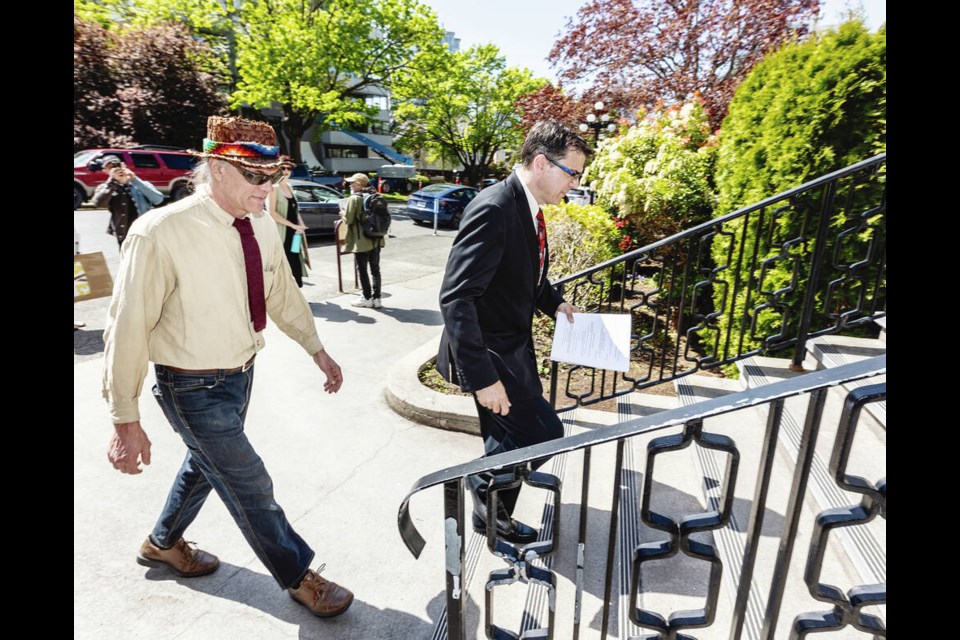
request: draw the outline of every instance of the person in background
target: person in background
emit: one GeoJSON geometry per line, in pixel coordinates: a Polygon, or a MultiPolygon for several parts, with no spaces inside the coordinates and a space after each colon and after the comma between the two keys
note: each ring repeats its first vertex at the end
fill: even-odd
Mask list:
{"type": "MultiPolygon", "coordinates": [[[[282,175],[275,131],[266,123],[231,117],[211,116],[199,161],[194,170],[195,193],[136,219],[121,252],[121,261],[103,335],[104,345],[103,395],[108,404],[113,431],[106,456],[115,469],[126,474],[139,474],[151,461],[151,443],[142,426],[138,403],[149,362],[153,362],[156,381],[152,394],[187,451],[154,527],[140,546],[136,562],[147,567],[166,567],[185,579],[216,571],[220,559],[185,540],[184,535],[213,490],[217,493],[260,561],[293,600],[321,618],[340,615],[353,603],[353,593],[319,575],[325,565],[310,569],[316,553],[298,534],[275,499],[272,478],[245,433],[245,422],[252,395],[256,353],[263,348],[267,314],[285,334],[298,343],[326,377],[323,389],[336,394],[343,382],[341,369],[321,344],[311,308],[294,283],[273,219],[264,213],[265,201],[282,175]]],[[[273,438],[283,437],[283,415],[277,415],[273,438]]]]}
{"type": "Polygon", "coordinates": [[[275,221],[282,241],[284,250],[294,278],[298,286],[302,288],[302,279],[307,267],[305,256],[307,249],[305,231],[307,227],[300,216],[297,202],[292,189],[288,181],[294,164],[288,156],[281,156],[283,177],[274,187],[267,200],[267,210],[275,221]],[[292,250],[294,236],[300,234],[300,245],[297,251],[292,250]]]}
{"type": "MultiPolygon", "coordinates": [[[[531,322],[536,310],[552,318],[563,313],[571,323],[577,308],[565,301],[548,281],[549,255],[545,222],[540,205],[561,203],[565,193],[579,182],[590,147],[580,136],[556,120],[543,120],[532,127],[521,149],[521,164],[506,179],[481,191],[467,206],[449,254],[439,299],[444,326],[435,367],[444,378],[474,395],[485,452],[485,457],[563,437],[563,424],[544,396],[535,357],[531,322]]],[[[490,519],[495,517],[497,535],[506,540],[525,544],[537,540],[538,531],[511,517],[521,489],[499,490],[495,516],[487,513],[486,496],[492,474],[486,473],[467,477],[474,504],[472,523],[475,531],[484,532],[490,519]]],[[[534,470],[544,463],[543,459],[530,465],[534,470]]]]}
{"type": "Polygon", "coordinates": [[[365,236],[362,229],[364,217],[364,194],[377,193],[370,186],[370,179],[366,174],[356,173],[345,180],[350,184],[351,194],[347,202],[344,219],[347,229],[344,252],[354,252],[362,290],[362,297],[351,304],[356,307],[382,308],[380,258],[381,248],[385,246],[385,238],[372,239],[365,236]]]}
{"type": "Polygon", "coordinates": [[[105,155],[101,160],[102,169],[109,175],[109,179],[96,188],[92,201],[94,207],[109,209],[110,221],[106,232],[115,236],[121,247],[134,220],[151,209],[155,205],[162,203],[163,195],[154,185],[137,177],[134,172],[127,167],[117,155],[105,155]]]}

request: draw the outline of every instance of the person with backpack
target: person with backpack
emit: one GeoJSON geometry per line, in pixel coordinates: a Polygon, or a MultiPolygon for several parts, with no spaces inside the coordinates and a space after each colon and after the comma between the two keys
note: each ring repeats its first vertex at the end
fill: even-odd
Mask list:
{"type": "Polygon", "coordinates": [[[370,187],[370,178],[362,173],[356,173],[345,180],[350,184],[351,195],[347,202],[344,218],[347,229],[344,251],[354,253],[362,290],[362,297],[351,304],[356,307],[382,308],[381,294],[380,251],[385,245],[386,233],[389,226],[389,216],[383,196],[370,187]]]}

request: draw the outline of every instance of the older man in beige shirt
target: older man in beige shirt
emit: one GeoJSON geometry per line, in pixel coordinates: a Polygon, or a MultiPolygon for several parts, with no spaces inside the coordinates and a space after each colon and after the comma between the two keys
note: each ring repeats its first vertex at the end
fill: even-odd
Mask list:
{"type": "Polygon", "coordinates": [[[115,427],[107,455],[115,468],[124,473],[137,474],[150,462],[150,442],[141,425],[138,402],[149,362],[153,362],[157,381],[153,391],[169,422],[188,449],[158,521],[141,547],[136,561],[145,566],[166,566],[182,577],[205,575],[220,566],[218,558],[184,541],[183,534],[213,489],[220,496],[256,554],[288,595],[320,617],[342,614],[351,605],[354,594],[309,569],[315,553],[294,530],[274,498],[271,478],[243,431],[252,386],[255,354],[265,345],[261,332],[268,314],[281,330],[301,345],[325,375],[324,391],[334,394],[342,386],[342,370],[321,345],[311,312],[292,275],[272,218],[264,213],[264,203],[274,184],[282,175],[274,130],[266,123],[211,116],[195,176],[195,194],[136,219],[123,246],[121,264],[105,330],[105,362],[103,392],[115,427]]]}

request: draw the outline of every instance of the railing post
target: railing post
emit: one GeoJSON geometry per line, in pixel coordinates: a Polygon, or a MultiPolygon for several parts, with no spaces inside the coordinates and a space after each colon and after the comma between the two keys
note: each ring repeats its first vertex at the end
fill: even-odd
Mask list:
{"type": "MultiPolygon", "coordinates": [[[[556,409],[557,391],[558,362],[552,360],[550,367],[549,401],[551,408],[556,409]]],[[[556,287],[559,294],[562,298],[564,292],[564,288],[562,284],[556,287]]]]}
{"type": "Polygon", "coordinates": [[[447,620],[447,640],[463,640],[467,638],[465,631],[465,614],[463,604],[464,600],[465,580],[464,562],[465,558],[464,537],[463,479],[461,478],[444,483],[444,510],[446,598],[447,620]]]}
{"type": "Polygon", "coordinates": [[[790,369],[794,371],[803,371],[802,363],[805,357],[806,343],[812,317],[817,291],[817,285],[822,269],[822,262],[826,249],[826,237],[831,219],[837,184],[837,178],[825,185],[826,190],[814,244],[814,249],[798,329],[796,347],[790,369]]]}

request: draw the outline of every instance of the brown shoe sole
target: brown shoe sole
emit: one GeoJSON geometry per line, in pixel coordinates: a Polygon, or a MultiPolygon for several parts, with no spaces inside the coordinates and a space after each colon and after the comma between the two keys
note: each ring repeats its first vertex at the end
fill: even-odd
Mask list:
{"type": "Polygon", "coordinates": [[[287,593],[293,601],[307,609],[314,615],[321,618],[334,617],[344,613],[351,605],[353,601],[353,594],[351,594],[350,599],[344,607],[336,611],[325,613],[313,611],[310,607],[305,604],[291,594],[287,593]]]}
{"type": "Polygon", "coordinates": [[[161,560],[156,560],[150,559],[138,554],[136,559],[137,563],[143,566],[154,568],[158,568],[164,566],[168,568],[181,577],[189,578],[207,575],[216,570],[219,566],[219,562],[207,569],[199,572],[189,573],[182,572],[171,564],[161,560]]]}

